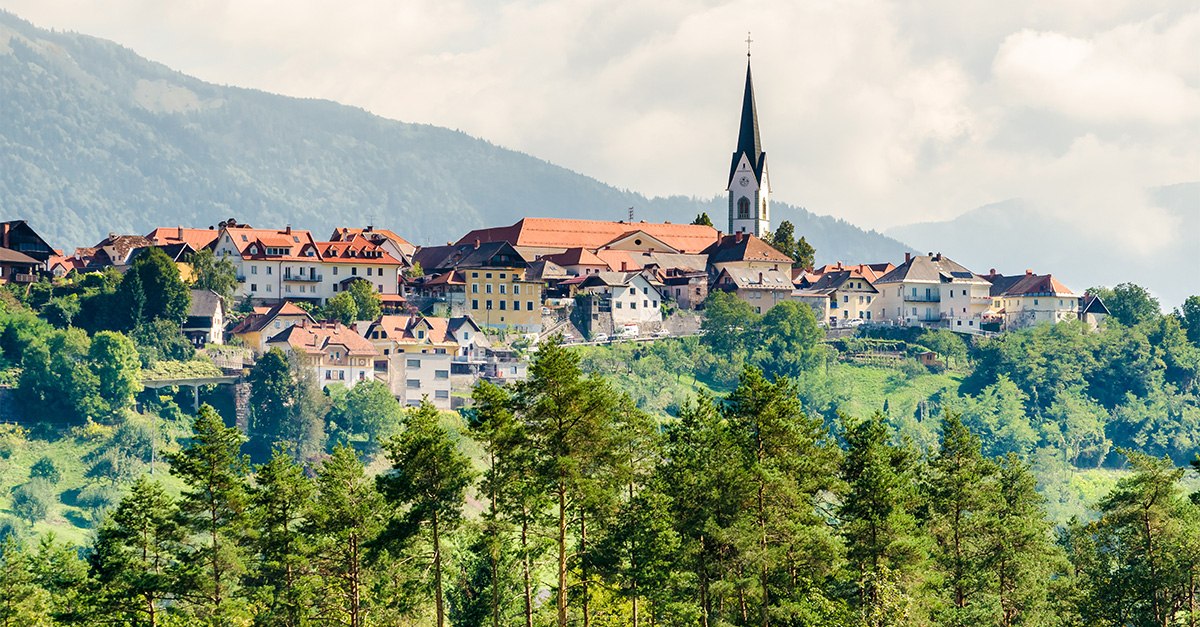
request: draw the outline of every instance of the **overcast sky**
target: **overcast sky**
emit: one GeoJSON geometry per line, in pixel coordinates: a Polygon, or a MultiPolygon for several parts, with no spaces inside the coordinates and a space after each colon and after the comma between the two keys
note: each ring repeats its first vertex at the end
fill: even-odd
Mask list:
{"type": "Polygon", "coordinates": [[[495,0],[354,0],[350,2],[291,0],[0,0],[0,6],[41,27],[73,30],[117,41],[142,55],[204,80],[356,105],[385,117],[455,128],[645,195],[712,195],[723,191],[736,133],[746,61],[746,33],[751,30],[758,110],[776,198],[873,229],[950,218],[983,204],[1021,197],[1132,254],[1146,255],[1165,241],[1198,238],[1146,201],[1145,188],[1200,179],[1200,6],[1193,0],[1009,0],[1005,2],[769,0],[736,2],[685,0],[502,2],[495,0]]]}

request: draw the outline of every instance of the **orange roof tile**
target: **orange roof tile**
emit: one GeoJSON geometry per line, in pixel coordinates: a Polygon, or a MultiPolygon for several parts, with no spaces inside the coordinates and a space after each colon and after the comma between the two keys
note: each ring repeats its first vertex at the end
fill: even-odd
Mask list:
{"type": "Polygon", "coordinates": [[[700,225],[639,222],[635,223],[555,218],[525,218],[511,226],[473,230],[459,240],[458,244],[471,244],[477,239],[481,242],[505,241],[514,246],[553,248],[584,248],[595,250],[633,230],[641,230],[674,248],[686,253],[698,253],[718,240],[718,232],[712,227],[700,225]]]}
{"type": "Polygon", "coordinates": [[[642,268],[641,264],[627,251],[607,249],[597,251],[596,255],[600,259],[604,261],[611,271],[618,272],[631,272],[640,271],[642,268]]]}
{"type": "Polygon", "coordinates": [[[285,343],[294,351],[312,354],[321,354],[333,347],[342,347],[351,355],[378,355],[380,350],[352,329],[343,325],[339,322],[329,322],[313,323],[303,322],[292,326],[270,339],[269,343],[285,343]]]}
{"type": "Polygon", "coordinates": [[[198,251],[214,243],[219,236],[219,232],[214,229],[203,229],[176,227],[159,227],[147,235],[147,239],[160,245],[179,243],[188,243],[194,250],[198,251]]]}

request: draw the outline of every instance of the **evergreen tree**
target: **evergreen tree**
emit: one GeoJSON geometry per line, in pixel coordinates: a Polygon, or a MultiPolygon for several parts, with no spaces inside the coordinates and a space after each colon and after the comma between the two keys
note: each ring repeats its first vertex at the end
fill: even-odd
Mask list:
{"type": "Polygon", "coordinates": [[[812,269],[815,264],[815,249],[808,243],[804,237],[801,237],[796,244],[794,259],[792,266],[794,268],[812,269]]]}
{"type": "Polygon", "coordinates": [[[144,321],[152,321],[156,319],[165,319],[180,325],[186,320],[191,304],[189,288],[181,281],[179,267],[159,247],[146,247],[133,261],[129,269],[125,274],[117,291],[120,302],[126,303],[131,313],[127,329],[135,328],[144,321]]]}
{"type": "Polygon", "coordinates": [[[693,220],[692,225],[700,225],[712,227],[714,225],[706,212],[702,212],[693,220]]]}
{"type": "Polygon", "coordinates": [[[366,558],[367,544],[375,538],[383,526],[385,502],[370,477],[366,476],[363,464],[353,449],[339,445],[334,448],[330,458],[317,468],[317,501],[311,511],[305,533],[314,544],[313,562],[321,579],[322,590],[314,596],[319,623],[343,624],[352,627],[363,627],[371,604],[367,594],[370,574],[366,558]]]}
{"type": "Polygon", "coordinates": [[[793,617],[791,609],[805,594],[804,583],[823,580],[837,563],[841,547],[825,523],[825,514],[815,508],[818,493],[835,488],[839,454],[836,444],[831,442],[821,420],[809,418],[801,411],[796,384],[785,376],[769,383],[756,368],[747,367],[742,374],[739,385],[726,399],[724,415],[736,430],[751,494],[740,519],[735,523],[748,569],[753,573],[749,591],[758,601],[757,622],[765,627],[776,621],[785,623],[793,617]]]}
{"type": "Polygon", "coordinates": [[[398,510],[405,510],[388,525],[383,541],[392,546],[406,546],[417,536],[427,534],[431,550],[428,560],[434,572],[433,590],[437,625],[443,627],[445,620],[444,591],[444,574],[446,567],[443,550],[443,536],[453,532],[461,521],[461,510],[473,478],[470,460],[460,451],[449,433],[438,424],[439,412],[425,399],[420,406],[409,411],[404,430],[384,445],[393,472],[379,477],[378,486],[386,501],[398,510]]]}
{"type": "Polygon", "coordinates": [[[1049,584],[1062,555],[1051,543],[1049,523],[1042,508],[1045,498],[1036,491],[1037,482],[1026,463],[1012,452],[1000,461],[997,479],[996,502],[988,516],[991,536],[987,566],[994,575],[999,612],[997,623],[1003,627],[1018,625],[1047,625],[1053,613],[1049,606],[1049,584]]]}
{"type": "Polygon", "coordinates": [[[858,600],[864,614],[877,617],[885,605],[886,584],[900,582],[900,594],[911,593],[928,547],[922,536],[914,513],[921,501],[916,486],[916,451],[909,446],[893,447],[886,417],[878,412],[867,419],[856,422],[842,415],[842,429],[845,440],[845,454],[841,468],[841,477],[848,488],[838,510],[841,534],[845,540],[847,558],[860,584],[861,596],[858,600]]]}
{"type": "Polygon", "coordinates": [[[177,556],[184,544],[186,532],[178,523],[176,505],[158,482],[150,482],[143,476],[135,482],[129,495],[123,499],[108,522],[99,530],[90,560],[95,582],[96,611],[106,622],[155,625],[161,624],[166,606],[176,588],[177,556]]]}
{"type": "Polygon", "coordinates": [[[573,514],[585,506],[587,487],[593,467],[582,460],[607,450],[615,398],[603,383],[597,378],[584,378],[579,368],[577,354],[555,342],[546,342],[529,368],[529,379],[518,384],[515,401],[519,416],[526,425],[532,447],[536,450],[535,467],[539,478],[548,489],[555,503],[556,527],[551,533],[556,547],[556,610],[558,626],[565,627],[568,623],[568,577],[571,557],[569,553],[570,527],[573,514]]]}
{"type": "Polygon", "coordinates": [[[303,530],[315,491],[314,484],[281,446],[276,449],[268,463],[256,466],[255,485],[251,490],[251,514],[255,531],[252,544],[258,559],[247,583],[258,588],[265,597],[265,610],[256,615],[256,623],[264,626],[298,627],[312,623],[311,611],[316,585],[310,563],[312,549],[303,530]]]}
{"type": "Polygon", "coordinates": [[[994,464],[982,457],[980,440],[963,424],[959,415],[946,411],[942,419],[940,448],[928,463],[928,476],[924,482],[929,511],[927,528],[936,545],[931,556],[937,568],[929,582],[929,593],[935,606],[935,619],[941,625],[968,625],[986,615],[987,608],[972,605],[988,591],[990,571],[987,567],[989,521],[987,515],[995,500],[994,464]]]}
{"type": "Polygon", "coordinates": [[[49,594],[38,585],[36,575],[33,570],[29,553],[20,545],[14,537],[10,536],[0,542],[0,627],[40,627],[49,623],[49,594]]]}
{"type": "Polygon", "coordinates": [[[188,610],[202,620],[214,624],[230,621],[242,615],[242,608],[237,597],[239,579],[245,571],[245,550],[248,459],[239,453],[244,438],[236,428],[227,428],[213,408],[205,403],[194,421],[192,442],[181,451],[164,455],[171,465],[171,473],[181,479],[186,487],[179,500],[180,519],[184,527],[193,537],[179,556],[183,569],[177,595],[189,605],[188,610]]]}

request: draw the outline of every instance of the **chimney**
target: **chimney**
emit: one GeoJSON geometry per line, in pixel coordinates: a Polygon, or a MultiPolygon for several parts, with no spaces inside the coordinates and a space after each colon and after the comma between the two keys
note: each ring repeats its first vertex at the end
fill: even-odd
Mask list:
{"type": "Polygon", "coordinates": [[[285,229],[284,233],[290,235],[291,233],[291,228],[290,224],[288,224],[285,229]]]}
{"type": "Polygon", "coordinates": [[[622,260],[621,265],[621,272],[626,272],[627,270],[627,262],[622,260]]]}
{"type": "Polygon", "coordinates": [[[995,276],[996,274],[996,270],[993,268],[992,267],[989,271],[989,276],[995,276]]]}
{"type": "Polygon", "coordinates": [[[940,250],[937,254],[936,252],[935,260],[940,262],[942,260],[942,256],[940,252],[940,250]]]}
{"type": "Polygon", "coordinates": [[[476,238],[474,242],[474,248],[477,249],[480,247],[480,243],[481,243],[479,238],[476,238]]]}
{"type": "Polygon", "coordinates": [[[109,232],[108,237],[108,238],[110,241],[115,239],[116,236],[114,232],[109,232]]]}
{"type": "Polygon", "coordinates": [[[739,231],[735,233],[735,243],[741,243],[743,239],[743,231],[739,231]]]}
{"type": "Polygon", "coordinates": [[[181,240],[181,242],[184,238],[184,231],[182,226],[181,225],[177,227],[177,239],[181,240]]]}
{"type": "Polygon", "coordinates": [[[758,283],[761,284],[764,282],[763,279],[763,273],[760,271],[758,274],[758,283]]]}
{"type": "Polygon", "coordinates": [[[905,262],[906,264],[911,262],[911,253],[906,251],[905,256],[905,262]]]}
{"type": "Polygon", "coordinates": [[[1025,275],[1028,276],[1032,276],[1033,273],[1031,269],[1026,269],[1025,271],[1025,275]]]}
{"type": "Polygon", "coordinates": [[[837,270],[842,270],[843,268],[842,262],[840,261],[838,261],[836,266],[837,270]]]}
{"type": "Polygon", "coordinates": [[[2,232],[2,244],[4,248],[10,248],[10,225],[6,222],[0,226],[0,232],[2,232]]]}

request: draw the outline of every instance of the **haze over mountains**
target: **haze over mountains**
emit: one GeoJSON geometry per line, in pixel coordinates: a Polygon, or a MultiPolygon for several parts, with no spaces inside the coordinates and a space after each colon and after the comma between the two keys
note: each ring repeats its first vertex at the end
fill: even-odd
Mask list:
{"type": "MultiPolygon", "coordinates": [[[[4,94],[4,115],[0,117],[0,202],[5,218],[27,218],[53,245],[67,249],[95,243],[109,232],[144,233],[157,226],[208,226],[228,217],[257,226],[292,224],[324,236],[336,226],[373,224],[393,229],[421,245],[455,240],[473,227],[508,225],[525,216],[625,219],[633,206],[636,220],[686,222],[705,210],[721,228],[727,209],[726,198],[648,198],[451,129],[387,120],[360,109],[327,101],[295,99],[254,90],[208,84],[143,58],[116,44],[84,35],[42,30],[9,13],[0,12],[0,93],[4,94]]],[[[837,220],[776,202],[773,207],[775,221],[790,220],[817,250],[818,260],[897,259],[907,250],[900,242],[837,220]]]]}

